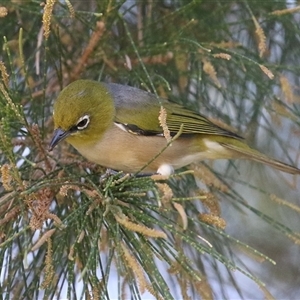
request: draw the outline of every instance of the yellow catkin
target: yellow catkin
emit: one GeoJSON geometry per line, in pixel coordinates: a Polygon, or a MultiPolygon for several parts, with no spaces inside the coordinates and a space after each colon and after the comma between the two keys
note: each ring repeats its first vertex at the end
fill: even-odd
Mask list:
{"type": "Polygon", "coordinates": [[[104,200],[102,199],[104,198],[99,198],[99,197],[95,199],[91,204],[86,212],[86,215],[90,215],[92,212],[93,211],[98,207],[99,207],[104,200]]]}
{"type": "Polygon", "coordinates": [[[188,294],[189,283],[187,279],[183,276],[179,276],[177,279],[178,285],[179,285],[182,298],[183,299],[192,300],[191,296],[190,298],[188,294]]]}
{"type": "Polygon", "coordinates": [[[9,76],[7,72],[7,70],[5,64],[1,61],[0,60],[0,65],[1,79],[2,79],[4,84],[7,89],[9,85],[9,76]]]}
{"type": "Polygon", "coordinates": [[[272,109],[276,112],[276,116],[283,116],[288,118],[294,121],[298,121],[298,116],[296,116],[293,112],[288,110],[286,107],[286,106],[279,102],[274,100],[273,102],[272,100],[272,109]]]}
{"type": "Polygon", "coordinates": [[[201,297],[201,299],[213,299],[214,297],[213,291],[211,286],[210,285],[208,280],[204,277],[202,277],[202,280],[197,282],[194,284],[192,285],[196,288],[195,289],[201,297]]]}
{"type": "Polygon", "coordinates": [[[299,213],[300,213],[300,208],[299,206],[289,202],[276,196],[275,194],[270,194],[270,199],[275,202],[279,204],[287,207],[299,213]]]}
{"type": "Polygon", "coordinates": [[[54,222],[56,226],[60,226],[63,227],[65,226],[61,220],[58,216],[52,213],[47,213],[47,218],[52,219],[54,222]]]}
{"type": "Polygon", "coordinates": [[[62,185],[60,188],[59,193],[61,196],[67,196],[67,194],[69,190],[80,191],[80,188],[78,186],[70,184],[64,184],[66,185],[62,185]]]}
{"type": "Polygon", "coordinates": [[[166,109],[162,106],[161,106],[159,115],[158,120],[159,118],[159,123],[163,130],[164,137],[165,137],[168,143],[171,141],[171,137],[170,132],[167,125],[167,113],[166,109]]]}
{"type": "Polygon", "coordinates": [[[127,278],[125,277],[122,283],[121,290],[121,294],[120,296],[121,300],[125,300],[129,299],[129,298],[127,294],[127,287],[128,283],[127,282],[127,278]]]}
{"type": "Polygon", "coordinates": [[[48,39],[51,31],[50,29],[51,25],[52,12],[55,4],[56,2],[56,0],[47,0],[44,9],[43,18],[42,22],[43,22],[44,35],[45,39],[48,39]]]}
{"type": "Polygon", "coordinates": [[[256,35],[258,40],[258,44],[259,56],[262,57],[266,52],[267,47],[266,42],[266,37],[264,32],[262,28],[254,16],[252,18],[256,29],[255,32],[256,35]]]}
{"type": "Polygon", "coordinates": [[[70,186],[68,185],[63,185],[60,187],[59,194],[60,195],[64,197],[67,196],[68,192],[70,188],[70,186]]]}
{"type": "Polygon", "coordinates": [[[168,270],[167,270],[169,274],[175,275],[180,273],[181,269],[182,269],[180,263],[179,265],[178,261],[173,261],[170,266],[168,270]]]}
{"type": "Polygon", "coordinates": [[[54,270],[52,258],[52,242],[50,238],[49,237],[47,241],[48,245],[47,252],[45,260],[45,264],[44,273],[45,273],[43,282],[41,283],[41,287],[42,289],[49,288],[49,287],[53,281],[55,273],[54,270]]]}
{"type": "Polygon", "coordinates": [[[73,18],[75,18],[75,11],[70,1],[69,0],[65,0],[65,2],[68,8],[70,13],[70,17],[73,18]]]}
{"type": "Polygon", "coordinates": [[[154,296],[155,298],[155,299],[159,300],[163,300],[163,298],[159,295],[158,294],[156,290],[156,289],[153,288],[153,284],[152,286],[148,281],[146,287],[146,288],[148,292],[154,296]]]}
{"type": "Polygon", "coordinates": [[[222,218],[218,216],[210,214],[200,214],[199,217],[203,222],[213,225],[221,229],[225,229],[226,225],[226,221],[222,218]]]}
{"type": "Polygon", "coordinates": [[[31,249],[31,251],[34,251],[40,248],[55,232],[57,230],[54,228],[49,230],[40,237],[39,239],[31,249]]]}
{"type": "Polygon", "coordinates": [[[8,164],[4,164],[0,169],[1,175],[1,179],[3,187],[6,191],[11,191],[13,189],[11,185],[12,179],[12,177],[10,173],[10,166],[8,164]]]}
{"type": "Polygon", "coordinates": [[[217,216],[220,216],[221,211],[220,207],[219,202],[216,198],[214,194],[210,193],[205,193],[204,196],[206,197],[203,197],[202,196],[201,201],[206,208],[209,209],[210,213],[217,216]]]}
{"type": "Polygon", "coordinates": [[[274,74],[266,67],[263,65],[259,64],[260,69],[271,79],[275,78],[274,77],[274,74]]]}
{"type": "Polygon", "coordinates": [[[132,231],[140,233],[148,237],[157,238],[162,238],[166,239],[168,237],[167,236],[164,232],[146,227],[146,226],[138,224],[135,223],[130,221],[128,217],[123,214],[122,215],[116,214],[114,216],[117,222],[122,225],[126,228],[132,231]]]}
{"type": "Polygon", "coordinates": [[[182,226],[184,230],[186,230],[188,225],[188,220],[187,215],[182,205],[178,203],[174,202],[173,205],[174,207],[178,212],[181,218],[182,222],[182,226]]]}
{"type": "Polygon", "coordinates": [[[82,230],[77,240],[77,243],[81,243],[85,235],[85,231],[83,230],[82,230]]]}
{"type": "Polygon", "coordinates": [[[202,60],[203,64],[203,70],[212,80],[218,88],[221,88],[221,84],[218,79],[217,76],[217,74],[214,67],[209,60],[205,59],[202,60]]]}
{"type": "Polygon", "coordinates": [[[11,209],[5,214],[5,216],[4,217],[0,219],[0,227],[4,225],[5,224],[6,224],[12,220],[14,220],[14,222],[19,215],[20,213],[20,209],[19,207],[15,207],[11,209]]]}
{"type": "Polygon", "coordinates": [[[300,6],[295,6],[297,7],[286,9],[280,10],[276,10],[270,13],[272,15],[280,16],[286,14],[296,13],[296,12],[300,11],[300,6]]]}
{"type": "Polygon", "coordinates": [[[8,12],[7,8],[2,6],[1,8],[0,6],[0,18],[5,18],[3,17],[7,16],[8,12]]]}
{"type": "Polygon", "coordinates": [[[169,200],[171,200],[173,196],[173,192],[171,188],[165,183],[156,183],[156,185],[160,191],[161,191],[163,195],[162,196],[162,202],[167,203],[171,201],[169,200]]]}
{"type": "Polygon", "coordinates": [[[198,178],[202,181],[209,186],[210,186],[214,187],[223,192],[228,192],[228,186],[227,186],[210,170],[204,165],[202,164],[198,164],[200,165],[193,165],[194,170],[194,174],[196,178],[198,178]]]}
{"type": "Polygon", "coordinates": [[[134,275],[137,279],[139,287],[139,289],[142,295],[145,291],[147,286],[147,280],[146,280],[144,272],[142,268],[134,256],[129,253],[129,251],[125,245],[121,244],[122,249],[125,260],[132,271],[134,275]]]}
{"type": "Polygon", "coordinates": [[[226,60],[230,60],[231,59],[231,55],[230,55],[226,53],[216,53],[218,54],[213,54],[213,57],[218,58],[225,59],[226,60]]]}
{"type": "Polygon", "coordinates": [[[101,299],[100,295],[101,291],[101,283],[99,284],[95,283],[97,284],[92,286],[92,290],[91,295],[93,300],[96,299],[101,299]]]}
{"type": "Polygon", "coordinates": [[[293,93],[292,88],[288,80],[285,76],[280,76],[280,78],[279,78],[282,91],[283,94],[285,98],[288,103],[292,103],[294,102],[293,97],[294,96],[293,93]]]}
{"type": "Polygon", "coordinates": [[[109,235],[108,234],[106,229],[104,228],[102,228],[100,233],[100,237],[102,237],[98,239],[98,248],[99,252],[103,252],[108,250],[110,243],[109,235]]]}
{"type": "Polygon", "coordinates": [[[68,255],[68,259],[72,261],[74,260],[74,255],[75,247],[74,243],[72,246],[71,244],[70,250],[68,255]]]}
{"type": "Polygon", "coordinates": [[[54,194],[54,193],[49,187],[45,187],[40,189],[36,192],[30,194],[28,199],[26,201],[32,214],[29,224],[32,230],[35,230],[40,229],[43,227],[43,223],[49,218],[49,208],[53,200],[54,194]]]}
{"type": "Polygon", "coordinates": [[[0,91],[3,95],[8,104],[15,114],[15,115],[19,120],[22,123],[24,123],[24,120],[21,115],[18,108],[14,103],[5,89],[4,85],[1,82],[0,84],[0,91]]]}

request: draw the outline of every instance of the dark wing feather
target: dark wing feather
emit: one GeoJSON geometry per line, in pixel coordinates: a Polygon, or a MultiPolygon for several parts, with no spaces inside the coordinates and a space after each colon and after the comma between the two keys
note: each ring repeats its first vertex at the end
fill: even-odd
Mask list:
{"type": "Polygon", "coordinates": [[[240,136],[215,124],[203,116],[194,112],[188,110],[179,106],[175,105],[167,117],[167,124],[170,131],[174,131],[178,132],[179,129],[182,123],[183,125],[183,134],[189,134],[194,133],[199,134],[218,135],[231,137],[235,138],[242,139],[240,136]]]}
{"type": "Polygon", "coordinates": [[[199,114],[186,109],[179,105],[163,99],[158,100],[155,95],[133,87],[116,84],[106,84],[107,88],[114,97],[115,105],[116,109],[115,122],[125,125],[124,128],[133,133],[143,135],[150,135],[157,134],[161,135],[163,132],[158,119],[161,103],[167,111],[167,125],[173,137],[180,129],[183,123],[183,130],[182,134],[194,134],[215,135],[226,136],[239,139],[243,139],[240,136],[213,123],[203,116],[199,114]]]}

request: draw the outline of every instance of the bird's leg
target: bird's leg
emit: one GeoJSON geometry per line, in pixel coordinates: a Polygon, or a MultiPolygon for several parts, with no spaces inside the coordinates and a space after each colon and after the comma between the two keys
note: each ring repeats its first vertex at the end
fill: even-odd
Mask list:
{"type": "MultiPolygon", "coordinates": [[[[139,173],[135,175],[134,176],[134,177],[138,178],[149,177],[153,175],[153,173],[139,173]]],[[[154,174],[156,174],[155,172],[154,174]]],[[[131,175],[133,176],[133,174],[131,175]]]]}

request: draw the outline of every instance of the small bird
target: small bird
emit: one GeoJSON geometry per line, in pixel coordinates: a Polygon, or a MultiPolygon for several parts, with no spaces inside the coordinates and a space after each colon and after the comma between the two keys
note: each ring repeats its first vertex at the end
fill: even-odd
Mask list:
{"type": "Polygon", "coordinates": [[[174,170],[198,161],[209,159],[248,159],[262,163],[291,174],[300,174],[300,169],[273,159],[248,146],[242,137],[220,126],[215,124],[204,116],[164,99],[159,99],[153,94],[133,87],[112,83],[106,83],[88,80],[78,80],[73,82],[61,91],[54,105],[53,115],[55,130],[49,148],[50,152],[59,142],[65,140],[78,150],[84,157],[93,162],[108,168],[134,174],[140,170],[144,173],[156,173],[169,176],[174,170]],[[166,147],[168,143],[158,118],[162,104],[166,112],[166,124],[172,137],[181,132],[178,138],[173,140],[170,146],[166,147]]]}

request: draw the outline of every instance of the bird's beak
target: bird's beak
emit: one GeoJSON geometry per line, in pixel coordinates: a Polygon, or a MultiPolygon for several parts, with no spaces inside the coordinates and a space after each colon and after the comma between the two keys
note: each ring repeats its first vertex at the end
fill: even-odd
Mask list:
{"type": "Polygon", "coordinates": [[[57,128],[54,132],[52,139],[49,146],[49,151],[52,151],[55,146],[60,142],[70,135],[70,131],[65,131],[59,128],[57,128]]]}

